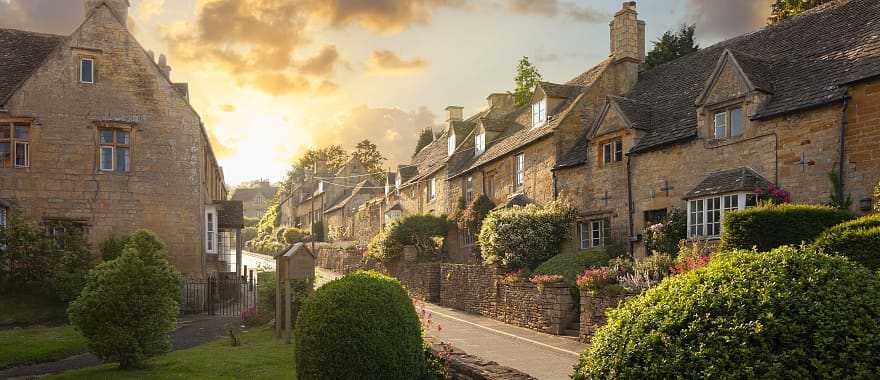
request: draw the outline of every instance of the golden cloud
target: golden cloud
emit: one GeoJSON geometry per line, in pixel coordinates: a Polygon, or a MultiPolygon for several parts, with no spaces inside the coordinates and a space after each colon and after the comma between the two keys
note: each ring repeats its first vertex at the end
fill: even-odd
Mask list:
{"type": "Polygon", "coordinates": [[[508,10],[515,14],[530,15],[538,15],[548,17],[555,17],[561,15],[569,17],[577,21],[591,23],[600,23],[609,21],[610,15],[585,6],[581,6],[572,2],[562,2],[558,0],[507,0],[506,5],[508,10]]]}
{"type": "Polygon", "coordinates": [[[423,70],[428,66],[428,62],[421,58],[404,59],[400,57],[395,53],[389,50],[374,50],[367,62],[367,67],[369,72],[377,74],[400,74],[413,72],[423,70]]]}

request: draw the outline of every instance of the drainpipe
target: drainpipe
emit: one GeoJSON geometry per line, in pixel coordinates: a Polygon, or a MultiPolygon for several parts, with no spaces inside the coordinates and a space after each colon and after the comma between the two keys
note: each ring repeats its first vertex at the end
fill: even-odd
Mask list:
{"type": "Polygon", "coordinates": [[[843,200],[845,192],[845,177],[844,173],[845,169],[845,160],[846,134],[848,123],[847,113],[849,102],[849,89],[847,86],[843,100],[843,105],[841,113],[840,146],[839,147],[839,165],[838,174],[839,186],[837,190],[838,192],[838,199],[843,200]]]}
{"type": "Polygon", "coordinates": [[[635,233],[634,230],[633,202],[632,185],[632,156],[628,155],[626,164],[627,188],[627,199],[628,197],[627,209],[629,228],[629,235],[628,239],[630,257],[634,258],[635,233]]]}
{"type": "Polygon", "coordinates": [[[555,170],[551,170],[552,177],[552,181],[553,197],[554,201],[558,199],[559,192],[558,187],[558,178],[556,170],[554,169],[555,170]]]}

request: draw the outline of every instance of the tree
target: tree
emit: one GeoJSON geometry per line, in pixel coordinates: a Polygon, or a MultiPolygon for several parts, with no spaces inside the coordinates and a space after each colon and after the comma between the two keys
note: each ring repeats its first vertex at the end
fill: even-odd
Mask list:
{"type": "Polygon", "coordinates": [[[516,105],[521,106],[527,104],[531,98],[532,92],[537,84],[542,80],[542,76],[538,71],[536,67],[531,64],[528,57],[524,56],[519,62],[517,66],[517,71],[515,79],[516,88],[515,91],[516,105]]]}
{"type": "Polygon", "coordinates": [[[427,127],[421,131],[419,135],[418,141],[413,156],[418,153],[422,149],[429,144],[434,141],[434,135],[432,129],[429,127],[427,127]]]}
{"type": "Polygon", "coordinates": [[[368,173],[373,173],[373,177],[384,184],[385,176],[383,167],[383,163],[387,160],[382,153],[378,150],[377,146],[368,140],[365,139],[357,144],[357,145],[351,156],[357,160],[366,168],[368,173]]]}
{"type": "Polygon", "coordinates": [[[690,25],[682,24],[677,32],[667,31],[662,35],[660,39],[654,42],[654,47],[647,55],[646,60],[646,64],[649,69],[674,60],[699,50],[699,46],[694,44],[694,39],[695,25],[690,25]]]}
{"type": "Polygon", "coordinates": [[[320,161],[325,161],[329,169],[335,171],[341,168],[348,159],[349,155],[340,145],[332,145],[324,148],[314,149],[307,150],[301,158],[297,161],[296,166],[304,170],[314,170],[316,163],[320,161]]]}
{"type": "Polygon", "coordinates": [[[825,3],[832,1],[833,0],[775,0],[771,7],[771,15],[769,18],[769,22],[773,24],[797,15],[805,11],[825,3]]]}

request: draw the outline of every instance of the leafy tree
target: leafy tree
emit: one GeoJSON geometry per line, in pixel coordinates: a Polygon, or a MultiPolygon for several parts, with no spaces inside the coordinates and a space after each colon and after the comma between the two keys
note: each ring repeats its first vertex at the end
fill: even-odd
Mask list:
{"type": "Polygon", "coordinates": [[[646,64],[649,69],[674,60],[699,50],[699,46],[694,44],[694,39],[695,25],[689,25],[683,24],[677,32],[671,31],[666,31],[659,40],[654,41],[654,48],[646,55],[646,64]]]}
{"type": "Polygon", "coordinates": [[[348,159],[349,155],[340,145],[332,145],[324,148],[314,149],[308,149],[305,153],[297,162],[295,166],[303,170],[314,170],[316,163],[320,161],[326,161],[329,169],[335,171],[341,168],[348,159]]]}
{"type": "Polygon", "coordinates": [[[426,146],[430,144],[430,143],[434,141],[434,135],[432,129],[429,127],[427,127],[421,131],[419,135],[418,141],[413,156],[426,146]]]}
{"type": "Polygon", "coordinates": [[[537,84],[542,80],[542,76],[539,72],[536,67],[531,64],[527,56],[522,57],[517,66],[517,70],[515,78],[516,87],[515,91],[516,105],[521,106],[527,104],[532,96],[532,92],[537,84]]]}
{"type": "Polygon", "coordinates": [[[378,150],[377,145],[366,139],[357,144],[355,150],[351,153],[352,157],[356,159],[366,168],[369,173],[375,173],[374,176],[380,182],[384,182],[385,176],[383,167],[383,163],[388,159],[378,150]]]}
{"type": "Polygon", "coordinates": [[[769,19],[770,23],[773,24],[797,15],[805,11],[825,3],[832,1],[833,0],[776,0],[771,6],[771,15],[769,19]]]}

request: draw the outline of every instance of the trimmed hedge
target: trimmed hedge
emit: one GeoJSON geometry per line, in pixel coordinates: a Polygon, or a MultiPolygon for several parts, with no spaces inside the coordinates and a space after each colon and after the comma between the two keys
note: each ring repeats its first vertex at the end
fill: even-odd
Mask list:
{"type": "Polygon", "coordinates": [[[814,247],[826,253],[844,256],[874,270],[880,269],[880,214],[867,216],[835,226],[826,231],[816,240],[814,247]]]}
{"type": "Polygon", "coordinates": [[[295,355],[297,378],[301,380],[322,379],[419,379],[426,375],[426,369],[420,320],[410,298],[397,280],[372,272],[356,272],[324,285],[314,292],[304,303],[297,319],[295,331],[295,355]]]}
{"type": "Polygon", "coordinates": [[[767,251],[785,245],[798,245],[804,242],[812,242],[823,232],[829,228],[852,219],[854,215],[847,211],[825,206],[784,204],[765,206],[732,212],[725,215],[722,243],[723,249],[750,249],[755,248],[759,251],[767,251]]]}
{"type": "Polygon", "coordinates": [[[609,313],[609,322],[597,332],[589,349],[582,354],[574,379],[610,378],[623,379],[698,378],[873,378],[880,366],[880,278],[870,271],[844,258],[785,247],[767,253],[735,251],[720,254],[706,267],[686,274],[670,277],[609,313]]]}
{"type": "Polygon", "coordinates": [[[523,207],[518,206],[492,211],[484,220],[479,235],[479,244],[482,257],[487,264],[498,264],[510,270],[527,268],[532,269],[560,253],[560,245],[568,236],[568,232],[574,218],[575,212],[573,208],[558,202],[553,202],[542,207],[531,203],[523,207]]]}

